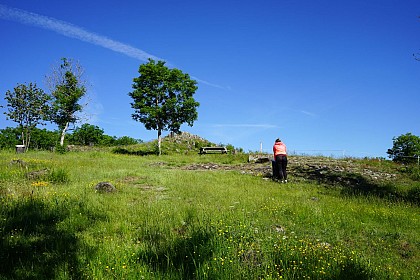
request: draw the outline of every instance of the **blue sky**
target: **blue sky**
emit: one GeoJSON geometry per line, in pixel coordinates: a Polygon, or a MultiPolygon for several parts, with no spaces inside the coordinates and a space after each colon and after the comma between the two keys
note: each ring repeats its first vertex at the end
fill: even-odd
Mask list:
{"type": "MultiPolygon", "coordinates": [[[[85,110],[90,119],[85,122],[99,126],[106,134],[119,137],[126,135],[146,141],[157,138],[157,131],[147,131],[142,124],[133,120],[129,95],[133,78],[138,76],[138,67],[150,57],[165,60],[168,66],[178,68],[198,81],[199,88],[194,98],[201,103],[194,127],[182,126],[182,130],[198,135],[216,143],[231,144],[245,150],[270,152],[275,139],[279,136],[287,145],[290,153],[297,153],[363,157],[386,157],[386,150],[392,147],[392,138],[409,132],[420,136],[420,61],[415,60],[413,54],[420,53],[420,0],[354,0],[350,1],[330,0],[311,1],[307,0],[175,1],[164,0],[144,1],[64,1],[0,0],[0,104],[5,106],[4,94],[18,84],[34,82],[47,91],[45,76],[51,72],[52,65],[57,65],[62,57],[78,60],[85,70],[85,78],[90,84],[88,89],[89,103],[85,110]]],[[[0,128],[16,125],[1,115],[0,128]]]]}

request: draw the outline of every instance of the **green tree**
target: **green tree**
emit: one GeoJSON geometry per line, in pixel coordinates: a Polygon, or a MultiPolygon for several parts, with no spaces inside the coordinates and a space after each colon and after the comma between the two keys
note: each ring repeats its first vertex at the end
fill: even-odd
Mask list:
{"type": "Polygon", "coordinates": [[[71,138],[72,138],[71,142],[81,145],[89,145],[98,144],[101,142],[104,132],[102,129],[97,126],[88,124],[84,124],[80,127],[78,127],[74,130],[71,138]]]}
{"type": "Polygon", "coordinates": [[[15,144],[16,146],[19,142],[19,137],[20,133],[17,128],[7,127],[3,129],[0,129],[0,148],[3,149],[10,149],[15,148],[15,144]]]}
{"type": "Polygon", "coordinates": [[[104,134],[101,139],[100,145],[105,146],[111,146],[115,145],[115,144],[117,140],[118,139],[114,136],[111,136],[104,134]]]}
{"type": "Polygon", "coordinates": [[[31,142],[31,147],[32,149],[45,150],[51,150],[56,146],[57,138],[58,140],[59,131],[51,131],[44,128],[44,129],[35,128],[32,133],[31,142]]]}
{"type": "Polygon", "coordinates": [[[386,152],[392,160],[398,162],[408,163],[410,162],[417,161],[420,154],[420,137],[414,135],[410,133],[406,133],[406,134],[393,138],[393,147],[386,152]]]}
{"type": "Polygon", "coordinates": [[[20,84],[15,87],[13,91],[7,91],[5,97],[7,103],[8,111],[5,113],[8,119],[18,123],[21,135],[22,144],[25,145],[25,151],[29,148],[31,137],[31,132],[38,124],[44,124],[44,120],[48,118],[49,107],[48,103],[50,99],[49,95],[37,87],[36,83],[29,83],[28,85],[24,84],[20,84]]]}
{"type": "Polygon", "coordinates": [[[54,68],[50,76],[47,76],[47,81],[50,87],[52,94],[51,117],[51,121],[57,125],[61,132],[60,141],[60,146],[64,146],[64,139],[70,124],[73,124],[81,118],[77,114],[82,111],[83,107],[80,103],[81,99],[86,93],[86,88],[85,83],[82,79],[83,73],[82,67],[77,63],[70,59],[63,58],[60,67],[54,68]]]}
{"type": "Polygon", "coordinates": [[[142,140],[138,140],[128,136],[122,136],[115,140],[115,145],[134,145],[142,142],[142,140]]]}
{"type": "Polygon", "coordinates": [[[150,58],[148,64],[142,64],[139,68],[139,77],[133,79],[133,91],[128,94],[134,101],[131,105],[135,111],[132,115],[133,119],[144,124],[146,129],[151,130],[157,130],[158,138],[158,146],[159,156],[161,153],[161,139],[162,131],[167,130],[174,132],[179,132],[182,124],[186,123],[191,127],[198,116],[197,111],[199,104],[193,97],[197,89],[197,82],[191,79],[188,75],[177,69],[170,69],[166,67],[164,61],[156,62],[150,58]]]}

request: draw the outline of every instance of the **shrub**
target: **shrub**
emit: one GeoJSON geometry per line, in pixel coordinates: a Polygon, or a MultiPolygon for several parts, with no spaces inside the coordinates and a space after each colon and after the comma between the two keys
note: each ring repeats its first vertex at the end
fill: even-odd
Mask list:
{"type": "Polygon", "coordinates": [[[420,181],[420,167],[418,166],[413,166],[409,168],[410,176],[413,180],[418,181],[420,181]]]}
{"type": "Polygon", "coordinates": [[[138,140],[128,136],[123,136],[115,140],[115,145],[134,145],[140,143],[142,143],[142,140],[138,140]]]}
{"type": "Polygon", "coordinates": [[[57,145],[55,147],[55,152],[59,153],[60,154],[65,154],[66,152],[66,145],[61,146],[58,142],[57,145]]]}

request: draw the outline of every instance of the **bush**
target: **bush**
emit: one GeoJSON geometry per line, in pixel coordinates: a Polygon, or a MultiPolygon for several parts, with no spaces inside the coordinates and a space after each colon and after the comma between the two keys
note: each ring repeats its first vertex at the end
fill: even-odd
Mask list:
{"type": "Polygon", "coordinates": [[[142,140],[138,140],[128,136],[123,136],[117,139],[116,139],[114,144],[117,145],[134,145],[142,142],[142,140]]]}
{"type": "Polygon", "coordinates": [[[55,152],[59,153],[60,154],[65,154],[67,150],[66,145],[61,146],[58,142],[57,145],[55,147],[55,152]]]}
{"type": "Polygon", "coordinates": [[[416,181],[420,181],[420,168],[417,164],[417,166],[411,166],[407,168],[407,172],[409,173],[411,179],[416,181]]]}

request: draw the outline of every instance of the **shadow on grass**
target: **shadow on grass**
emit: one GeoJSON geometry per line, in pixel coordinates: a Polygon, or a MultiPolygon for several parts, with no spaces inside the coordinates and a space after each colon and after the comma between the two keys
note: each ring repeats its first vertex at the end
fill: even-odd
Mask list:
{"type": "Polygon", "coordinates": [[[151,230],[149,229],[147,234],[142,239],[148,244],[148,248],[146,250],[139,253],[139,260],[147,264],[152,269],[161,273],[166,274],[169,278],[178,279],[196,279],[199,267],[205,262],[211,259],[213,249],[210,241],[213,235],[208,232],[191,230],[191,232],[181,232],[186,229],[184,227],[175,239],[167,240],[164,237],[159,231],[151,230]]]}
{"type": "Polygon", "coordinates": [[[385,272],[376,270],[367,263],[356,258],[347,258],[343,260],[343,250],[333,251],[323,249],[309,246],[302,247],[298,244],[294,245],[292,241],[288,247],[280,251],[276,251],[271,257],[274,263],[273,267],[282,275],[284,279],[336,279],[357,280],[380,279],[392,279],[392,277],[388,277],[385,272]],[[290,250],[290,248],[295,248],[295,250],[290,250]],[[296,250],[297,247],[301,249],[296,250]]]}
{"type": "Polygon", "coordinates": [[[72,222],[71,226],[65,228],[59,224],[69,218],[70,212],[63,206],[47,204],[37,200],[29,199],[26,201],[21,201],[14,203],[11,207],[0,209],[0,217],[2,218],[0,222],[0,279],[56,279],[58,274],[66,274],[69,279],[83,279],[82,267],[79,261],[78,254],[82,248],[84,253],[89,255],[94,252],[90,249],[77,238],[77,232],[81,231],[91,225],[92,221],[75,225],[72,222]]]}
{"type": "Polygon", "coordinates": [[[413,187],[409,192],[403,192],[395,187],[392,183],[384,182],[376,183],[360,174],[347,172],[337,172],[327,167],[316,169],[297,168],[297,172],[306,178],[312,180],[331,186],[342,186],[342,195],[349,196],[370,196],[377,197],[394,201],[403,201],[412,203],[420,206],[420,187],[413,187]]]}
{"type": "Polygon", "coordinates": [[[368,270],[358,263],[356,262],[347,261],[343,266],[336,277],[334,277],[334,279],[338,279],[357,280],[362,280],[375,279],[373,273],[368,270]]]}

